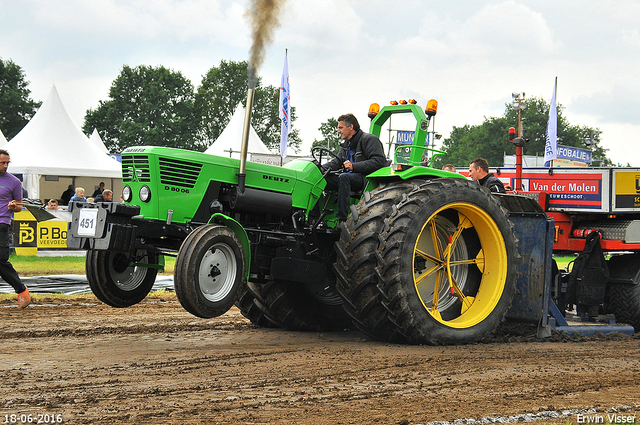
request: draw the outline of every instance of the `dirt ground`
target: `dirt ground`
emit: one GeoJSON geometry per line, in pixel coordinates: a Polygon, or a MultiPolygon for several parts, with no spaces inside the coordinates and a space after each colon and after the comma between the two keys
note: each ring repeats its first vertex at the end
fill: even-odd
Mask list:
{"type": "Polygon", "coordinates": [[[92,296],[76,299],[40,300],[23,311],[8,301],[0,304],[0,366],[3,375],[0,390],[0,422],[7,423],[30,423],[43,423],[96,424],[425,424],[436,421],[468,423],[472,420],[489,422],[539,419],[539,423],[568,424],[587,418],[607,418],[607,414],[637,415],[636,423],[640,423],[640,337],[619,336],[536,340],[530,328],[516,335],[508,326],[484,344],[442,347],[393,345],[369,340],[358,332],[322,333],[299,333],[254,327],[235,308],[219,319],[201,320],[184,311],[173,296],[150,298],[129,309],[114,309],[101,304],[92,296]]]}

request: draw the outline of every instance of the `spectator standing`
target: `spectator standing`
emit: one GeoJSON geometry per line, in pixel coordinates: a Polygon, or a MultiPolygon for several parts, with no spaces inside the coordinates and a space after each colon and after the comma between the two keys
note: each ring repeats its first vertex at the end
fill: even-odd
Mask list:
{"type": "Polygon", "coordinates": [[[87,202],[87,198],[84,196],[85,192],[84,188],[78,186],[75,190],[75,195],[72,196],[69,202],[87,202]]]}
{"type": "Polygon", "coordinates": [[[6,282],[10,284],[18,295],[18,304],[20,308],[25,308],[30,304],[31,298],[28,289],[22,282],[17,272],[9,261],[10,252],[9,241],[9,230],[13,211],[21,211],[22,207],[22,186],[20,181],[14,176],[7,171],[10,160],[9,153],[5,150],[0,149],[0,277],[6,282]]]}
{"type": "Polygon", "coordinates": [[[62,194],[60,198],[62,206],[63,205],[68,205],[69,201],[74,194],[73,185],[69,185],[67,189],[62,194]]]}
{"type": "Polygon", "coordinates": [[[92,195],[95,201],[95,199],[98,195],[102,194],[105,189],[105,183],[100,181],[99,186],[94,192],[92,195]]]}
{"type": "Polygon", "coordinates": [[[101,193],[103,194],[98,195],[94,198],[94,202],[96,203],[101,202],[112,202],[113,200],[113,193],[110,189],[106,189],[101,193]]]}
{"type": "Polygon", "coordinates": [[[58,200],[53,198],[49,200],[47,204],[47,209],[50,210],[58,210],[59,208],[58,200]]]}
{"type": "Polygon", "coordinates": [[[469,170],[469,176],[472,180],[476,181],[481,185],[488,188],[492,193],[506,193],[503,183],[491,173],[489,173],[489,169],[488,162],[482,158],[476,158],[470,163],[469,170]]]}
{"type": "Polygon", "coordinates": [[[442,170],[451,172],[455,173],[457,172],[455,168],[452,164],[447,164],[442,167],[442,170]]]}

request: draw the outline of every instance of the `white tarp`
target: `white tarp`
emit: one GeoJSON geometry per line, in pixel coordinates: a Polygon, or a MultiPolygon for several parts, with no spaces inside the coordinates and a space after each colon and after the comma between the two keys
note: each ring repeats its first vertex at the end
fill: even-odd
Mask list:
{"type": "Polygon", "coordinates": [[[7,142],[7,141],[4,135],[0,129],[0,147],[4,146],[7,142]]]}
{"type": "Polygon", "coordinates": [[[2,147],[9,152],[11,159],[9,170],[12,174],[23,174],[23,185],[27,190],[31,198],[39,198],[40,192],[39,183],[41,175],[76,176],[103,178],[121,178],[121,164],[107,155],[100,148],[87,137],[75,123],[62,103],[54,84],[50,93],[37,112],[25,127],[10,141],[2,147]]]}
{"type": "MultiPolygon", "coordinates": [[[[245,113],[245,109],[240,102],[229,123],[214,143],[205,150],[205,153],[214,155],[234,158],[239,159],[240,155],[244,125],[245,113]]],[[[271,152],[261,140],[251,125],[250,130],[248,148],[248,153],[255,153],[270,154],[271,152]]]]}

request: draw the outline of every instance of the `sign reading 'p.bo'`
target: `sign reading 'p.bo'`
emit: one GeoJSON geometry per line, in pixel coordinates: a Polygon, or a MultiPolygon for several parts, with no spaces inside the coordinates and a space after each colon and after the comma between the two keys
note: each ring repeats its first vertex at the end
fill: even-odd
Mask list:
{"type": "Polygon", "coordinates": [[[38,248],[66,248],[67,234],[67,222],[55,221],[38,222],[38,248]]]}
{"type": "Polygon", "coordinates": [[[24,210],[14,214],[13,229],[14,241],[14,246],[18,255],[36,255],[38,248],[67,248],[67,233],[68,221],[55,219],[37,222],[32,213],[25,209],[24,210]]]}

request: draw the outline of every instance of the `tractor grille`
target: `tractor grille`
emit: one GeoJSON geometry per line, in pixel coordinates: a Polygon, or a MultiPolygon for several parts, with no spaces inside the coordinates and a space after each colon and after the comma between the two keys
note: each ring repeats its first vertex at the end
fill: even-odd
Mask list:
{"type": "Polygon", "coordinates": [[[186,188],[193,188],[195,185],[199,176],[202,166],[202,164],[168,158],[164,157],[159,157],[160,181],[163,184],[186,188]]]}
{"type": "Polygon", "coordinates": [[[123,182],[150,182],[150,173],[148,156],[144,155],[128,156],[130,155],[122,155],[122,170],[123,182]]]}

